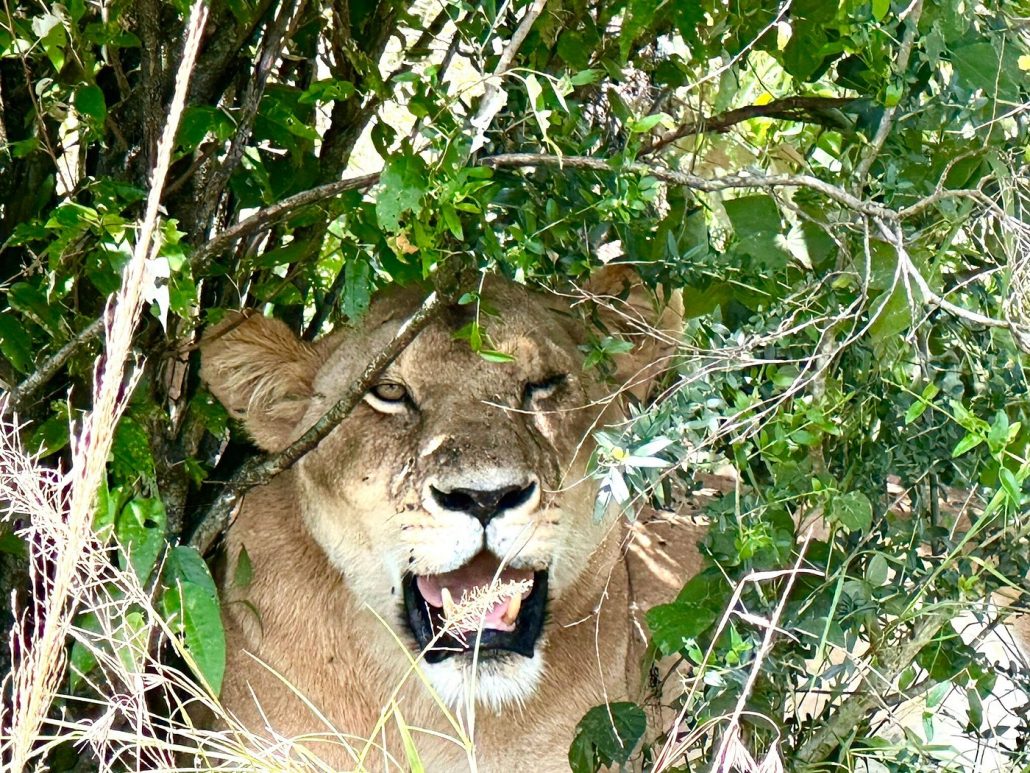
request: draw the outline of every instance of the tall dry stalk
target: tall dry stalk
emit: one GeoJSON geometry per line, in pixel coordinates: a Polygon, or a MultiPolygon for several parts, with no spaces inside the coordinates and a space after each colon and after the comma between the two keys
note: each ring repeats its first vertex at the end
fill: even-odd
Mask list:
{"type": "MultiPolygon", "coordinates": [[[[26,770],[35,753],[39,732],[48,715],[65,670],[65,642],[80,602],[83,579],[83,558],[91,554],[86,548],[94,536],[91,525],[96,493],[102,482],[115,428],[138,377],[138,368],[126,374],[132,339],[141,313],[149,264],[159,248],[157,233],[158,210],[178,126],[208,11],[206,2],[198,2],[192,8],[171,106],[157,152],[145,213],[140,224],[132,257],[123,274],[121,287],[109,304],[105,316],[106,347],[95,371],[92,410],[86,415],[77,434],[72,432],[72,466],[63,482],[66,493],[59,502],[61,528],[48,518],[54,513],[29,511],[28,542],[34,579],[43,585],[33,625],[25,632],[13,655],[9,709],[4,709],[4,750],[11,770],[26,770]]],[[[5,490],[0,498],[10,498],[5,490]]]]}

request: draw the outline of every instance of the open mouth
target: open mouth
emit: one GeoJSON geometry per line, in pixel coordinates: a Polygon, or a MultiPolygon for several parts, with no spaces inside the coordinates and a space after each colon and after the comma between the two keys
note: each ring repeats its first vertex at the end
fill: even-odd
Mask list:
{"type": "Polygon", "coordinates": [[[437,663],[449,657],[470,652],[478,646],[480,652],[507,651],[531,658],[543,627],[547,598],[548,572],[506,568],[498,573],[500,561],[485,550],[459,569],[436,575],[407,575],[403,582],[406,621],[428,663],[437,663]]]}

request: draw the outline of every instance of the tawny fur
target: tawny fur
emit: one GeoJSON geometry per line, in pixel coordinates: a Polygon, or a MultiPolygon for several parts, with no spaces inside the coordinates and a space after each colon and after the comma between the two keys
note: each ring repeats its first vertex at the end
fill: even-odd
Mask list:
{"type": "MultiPolygon", "coordinates": [[[[518,552],[514,562],[550,571],[549,618],[538,646],[539,682],[519,654],[486,665],[511,679],[479,679],[485,693],[476,710],[474,738],[478,770],[542,770],[565,770],[575,725],[587,710],[607,700],[639,699],[644,638],[639,611],[672,597],[699,566],[693,535],[679,534],[674,543],[654,537],[653,560],[626,548],[627,528],[614,510],[599,523],[592,514],[597,485],[586,476],[591,431],[620,416],[615,403],[600,401],[610,389],[582,367],[586,330],[574,311],[507,283],[488,283],[487,298],[504,315],[480,320],[493,346],[516,354],[514,364],[486,363],[452,334],[468,321],[471,308],[455,309],[422,332],[383,377],[407,385],[420,410],[387,416],[364,403],[294,469],[247,495],[227,538],[229,565],[223,590],[229,657],[222,701],[251,729],[307,739],[304,746],[338,768],[352,769],[357,762],[334,733],[358,740],[372,734],[382,711],[396,701],[407,725],[455,735],[423,681],[409,672],[414,645],[402,622],[399,580],[403,572],[434,573],[455,568],[479,538],[494,552],[518,552]],[[429,480],[464,486],[529,475],[539,478],[544,495],[535,511],[504,517],[479,534],[469,517],[444,517],[427,511],[422,495],[429,480]],[[518,400],[524,385],[557,374],[569,376],[560,396],[529,411],[518,400]],[[521,679],[530,685],[515,699],[496,707],[488,684],[519,685],[521,679]],[[254,569],[247,587],[233,587],[234,567],[244,549],[254,569]],[[630,581],[647,592],[634,598],[630,581]]],[[[257,316],[225,323],[204,343],[202,376],[261,446],[273,450],[285,446],[323,413],[417,304],[417,295],[400,294],[376,302],[360,330],[343,330],[316,345],[301,343],[280,323],[257,316]]],[[[618,267],[596,277],[594,291],[621,298],[631,317],[601,310],[608,331],[633,335],[637,324],[661,319],[633,275],[618,267]]],[[[417,731],[414,740],[429,771],[465,769],[467,752],[451,742],[417,731]]],[[[617,373],[647,378],[648,365],[661,355],[651,343],[617,362],[617,373]]],[[[393,719],[374,740],[404,758],[393,719]]],[[[366,764],[381,768],[382,754],[374,749],[366,764]]]]}

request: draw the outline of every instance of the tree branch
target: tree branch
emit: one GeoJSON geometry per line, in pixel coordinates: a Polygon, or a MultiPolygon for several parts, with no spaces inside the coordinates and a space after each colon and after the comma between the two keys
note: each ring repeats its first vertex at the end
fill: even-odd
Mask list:
{"type": "MultiPolygon", "coordinates": [[[[520,153],[491,156],[480,159],[479,165],[495,168],[515,168],[535,166],[554,166],[608,173],[623,171],[653,176],[665,182],[704,192],[751,188],[770,189],[791,187],[815,190],[856,212],[893,225],[920,213],[940,200],[952,197],[973,198],[987,206],[997,207],[996,203],[980,191],[970,190],[939,191],[899,211],[860,198],[837,186],[810,175],[766,175],[739,173],[710,178],[681,172],[642,162],[633,162],[617,167],[607,158],[520,153]]],[[[235,240],[251,234],[286,217],[299,208],[323,201],[346,191],[371,187],[379,181],[379,172],[335,181],[301,192],[262,209],[222,232],[195,250],[190,262],[193,272],[204,271],[213,257],[228,248],[235,240]]],[[[79,347],[97,337],[103,328],[98,319],[81,332],[13,390],[9,406],[22,407],[56,373],[79,347]]],[[[943,299],[940,304],[933,294],[926,296],[929,301],[953,313],[960,308],[943,299]]],[[[993,325],[998,321],[984,322],[974,313],[963,310],[960,317],[993,325]]]]}
{"type": "Polygon", "coordinates": [[[301,192],[260,210],[249,217],[225,230],[197,249],[191,259],[191,266],[194,271],[204,270],[212,257],[228,247],[234,240],[254,232],[287,216],[299,208],[323,201],[346,191],[370,187],[378,182],[381,173],[377,172],[356,177],[342,179],[301,192]]]}
{"type": "Polygon", "coordinates": [[[665,182],[704,192],[711,192],[744,188],[772,188],[791,187],[813,189],[859,213],[893,222],[897,219],[897,213],[893,210],[855,196],[841,188],[811,175],[769,175],[738,173],[711,178],[676,171],[640,162],[630,162],[616,168],[609,159],[580,156],[560,156],[544,154],[514,153],[487,157],[480,160],[481,165],[497,168],[506,167],[551,166],[611,173],[623,171],[650,175],[665,182]]]}
{"type": "MultiPolygon", "coordinates": [[[[205,270],[212,257],[228,247],[234,240],[250,234],[283,218],[299,208],[322,201],[349,190],[370,187],[379,181],[379,172],[340,180],[296,194],[261,210],[224,231],[197,249],[190,261],[191,269],[196,272],[205,270]]],[[[62,367],[79,348],[98,337],[103,331],[103,318],[98,318],[81,331],[10,392],[7,409],[11,411],[20,411],[30,400],[62,367]]]]}
{"type": "Polygon", "coordinates": [[[497,113],[502,109],[507,100],[507,95],[501,88],[501,79],[510,68],[519,49],[528,35],[533,25],[543,10],[547,0],[534,0],[533,4],[527,8],[519,24],[501,55],[491,77],[487,80],[487,84],[476,113],[468,124],[475,130],[470,152],[474,152],[485,144],[485,134],[497,113]]]}
{"type": "Polygon", "coordinates": [[[450,298],[437,291],[431,293],[416,312],[404,323],[390,342],[376,353],[359,377],[349,385],[335,405],[298,439],[280,452],[263,457],[255,457],[247,462],[224,484],[224,488],[199,521],[189,542],[202,553],[206,552],[229,523],[231,515],[240,497],[247,489],[266,483],[276,475],[288,469],[326,437],[353,410],[383,371],[437,315],[450,298]]]}
{"type": "Polygon", "coordinates": [[[242,158],[253,127],[272,67],[280,59],[287,34],[303,9],[305,0],[296,0],[288,6],[281,8],[275,19],[269,24],[255,69],[243,98],[236,130],[225,158],[205,182],[204,191],[198,223],[205,231],[215,212],[219,198],[232,173],[242,158]]]}
{"type": "Polygon", "coordinates": [[[654,153],[674,142],[685,137],[705,133],[724,133],[739,123],[755,118],[764,117],[810,123],[840,125],[840,120],[832,120],[828,111],[838,110],[857,100],[849,97],[838,98],[811,96],[807,97],[797,96],[780,99],[766,104],[745,106],[710,117],[703,117],[679,127],[662,135],[643,147],[638,156],[643,157],[654,153]]]}
{"type": "Polygon", "coordinates": [[[9,393],[5,411],[12,413],[20,412],[36,394],[64,365],[67,361],[81,346],[98,337],[104,331],[103,316],[96,319],[63,346],[13,389],[9,393]]]}

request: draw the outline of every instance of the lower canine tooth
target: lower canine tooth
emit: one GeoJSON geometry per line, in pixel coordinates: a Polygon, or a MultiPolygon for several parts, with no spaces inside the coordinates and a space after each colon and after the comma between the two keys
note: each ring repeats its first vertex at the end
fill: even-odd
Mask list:
{"type": "Polygon", "coordinates": [[[441,595],[443,606],[444,619],[450,620],[456,617],[457,608],[451,594],[448,588],[442,586],[441,591],[441,595]]]}
{"type": "Polygon", "coordinates": [[[522,601],[521,594],[517,594],[511,598],[507,608],[501,618],[504,623],[511,626],[516,620],[520,610],[522,601]]]}

